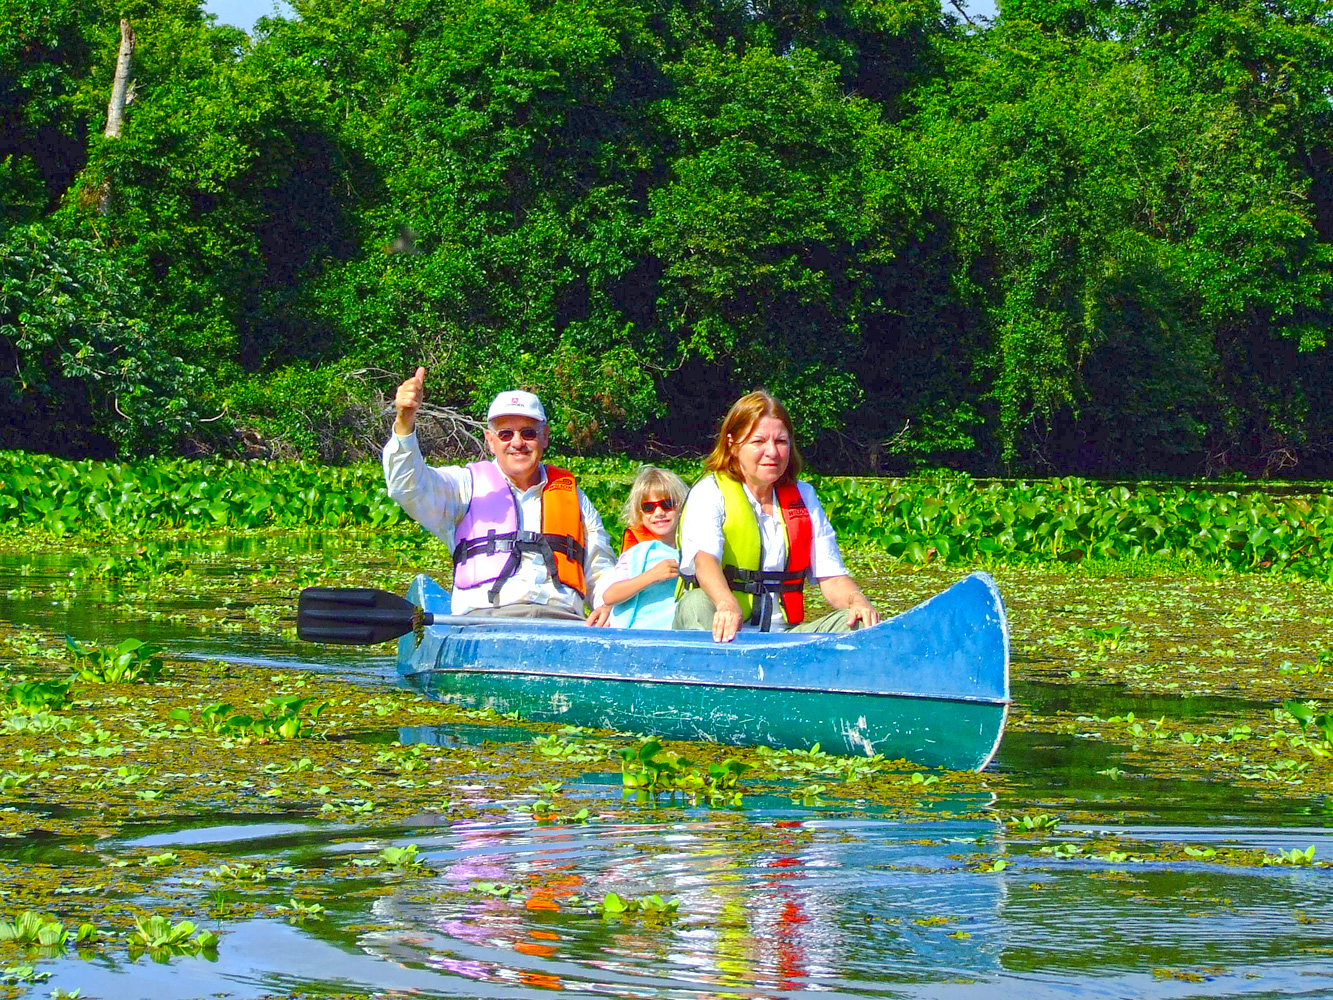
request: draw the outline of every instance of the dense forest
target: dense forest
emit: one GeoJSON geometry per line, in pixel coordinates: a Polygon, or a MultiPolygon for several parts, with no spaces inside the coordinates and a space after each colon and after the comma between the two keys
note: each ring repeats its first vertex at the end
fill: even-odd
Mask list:
{"type": "Polygon", "coordinates": [[[295,17],[262,20],[253,36],[218,24],[190,0],[0,0],[0,446],[75,455],[301,455],[342,462],[373,452],[386,429],[385,395],[419,363],[428,367],[427,399],[442,417],[477,414],[496,390],[519,383],[543,394],[563,450],[678,455],[702,448],[731,397],[762,384],[788,401],[808,456],[823,471],[902,471],[938,465],[985,473],[1320,476],[1333,470],[1333,383],[1326,340],[1333,297],[1333,8],[1327,0],[1007,0],[991,22],[923,0],[294,0],[295,17]]]}

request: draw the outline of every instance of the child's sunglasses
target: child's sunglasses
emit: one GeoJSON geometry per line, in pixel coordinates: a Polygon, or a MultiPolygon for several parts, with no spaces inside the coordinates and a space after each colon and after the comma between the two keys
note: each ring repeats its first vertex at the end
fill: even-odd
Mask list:
{"type": "MultiPolygon", "coordinates": [[[[538,436],[538,429],[530,427],[523,427],[517,432],[522,440],[530,442],[535,440],[538,436]]],[[[514,437],[515,431],[509,428],[505,428],[493,432],[501,442],[508,442],[514,437]]]]}
{"type": "Polygon", "coordinates": [[[671,498],[665,498],[660,500],[654,501],[646,500],[641,502],[640,509],[643,514],[649,514],[659,507],[665,512],[671,512],[677,505],[675,500],[671,498]]]}

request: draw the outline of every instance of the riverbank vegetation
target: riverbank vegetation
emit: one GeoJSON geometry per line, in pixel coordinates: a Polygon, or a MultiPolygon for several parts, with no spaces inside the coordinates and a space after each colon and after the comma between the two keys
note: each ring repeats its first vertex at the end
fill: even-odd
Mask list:
{"type": "Polygon", "coordinates": [[[421,362],[444,432],[460,435],[491,393],[517,382],[545,396],[560,447],[585,453],[698,453],[728,400],[762,382],[788,401],[817,469],[898,473],[940,464],[981,474],[1323,475],[1333,466],[1329,326],[1333,182],[1330,30],[1321,6],[1306,0],[1068,4],[1006,0],[992,23],[930,0],[783,2],[755,6],[688,0],[346,2],[294,0],[295,16],[265,19],[252,37],[214,22],[192,0],[139,0],[131,4],[37,0],[0,8],[0,445],[99,458],[173,452],[354,460],[384,436],[384,393],[421,362]],[[119,52],[132,39],[122,121],[106,126],[119,52]]]}
{"type": "MultiPolygon", "coordinates": [[[[1103,560],[1173,561],[1250,571],[1288,571],[1327,580],[1333,563],[1333,499],[1316,487],[1269,492],[1161,484],[1106,485],[1072,477],[1030,482],[980,482],[958,472],[906,478],[811,477],[844,547],[911,565],[1103,560]]],[[[47,456],[0,452],[0,528],[40,534],[143,537],[170,530],[201,531],[270,528],[383,528],[410,523],[385,492],[379,467],[243,461],[72,462],[47,456]]],[[[621,527],[614,520],[637,468],[632,460],[574,457],[569,463],[617,538],[621,527]]],[[[676,462],[682,474],[693,477],[692,463],[676,462]]],[[[107,563],[104,573],[130,572],[107,563]]]]}

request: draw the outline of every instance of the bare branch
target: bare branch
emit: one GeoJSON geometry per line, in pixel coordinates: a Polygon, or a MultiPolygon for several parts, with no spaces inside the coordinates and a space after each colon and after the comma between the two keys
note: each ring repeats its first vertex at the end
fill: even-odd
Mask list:
{"type": "Polygon", "coordinates": [[[959,1],[960,0],[950,0],[950,4],[970,26],[975,27],[977,26],[968,15],[965,9],[959,1]]]}

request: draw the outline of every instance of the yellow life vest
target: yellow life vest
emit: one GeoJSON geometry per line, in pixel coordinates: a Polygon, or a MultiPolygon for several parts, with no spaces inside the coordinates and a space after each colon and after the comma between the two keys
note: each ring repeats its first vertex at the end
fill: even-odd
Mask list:
{"type": "MultiPolygon", "coordinates": [[[[714,474],[713,478],[723,497],[724,507],[722,568],[726,579],[736,597],[743,617],[767,630],[767,601],[756,606],[754,596],[776,593],[782,601],[788,624],[795,625],[804,619],[803,585],[806,571],[810,565],[813,533],[810,515],[795,483],[783,484],[775,488],[775,496],[782,514],[788,537],[786,568],[781,571],[762,571],[763,551],[759,524],[743,485],[729,476],[714,474]]],[[[678,591],[697,585],[695,578],[682,576],[678,591]]]]}

